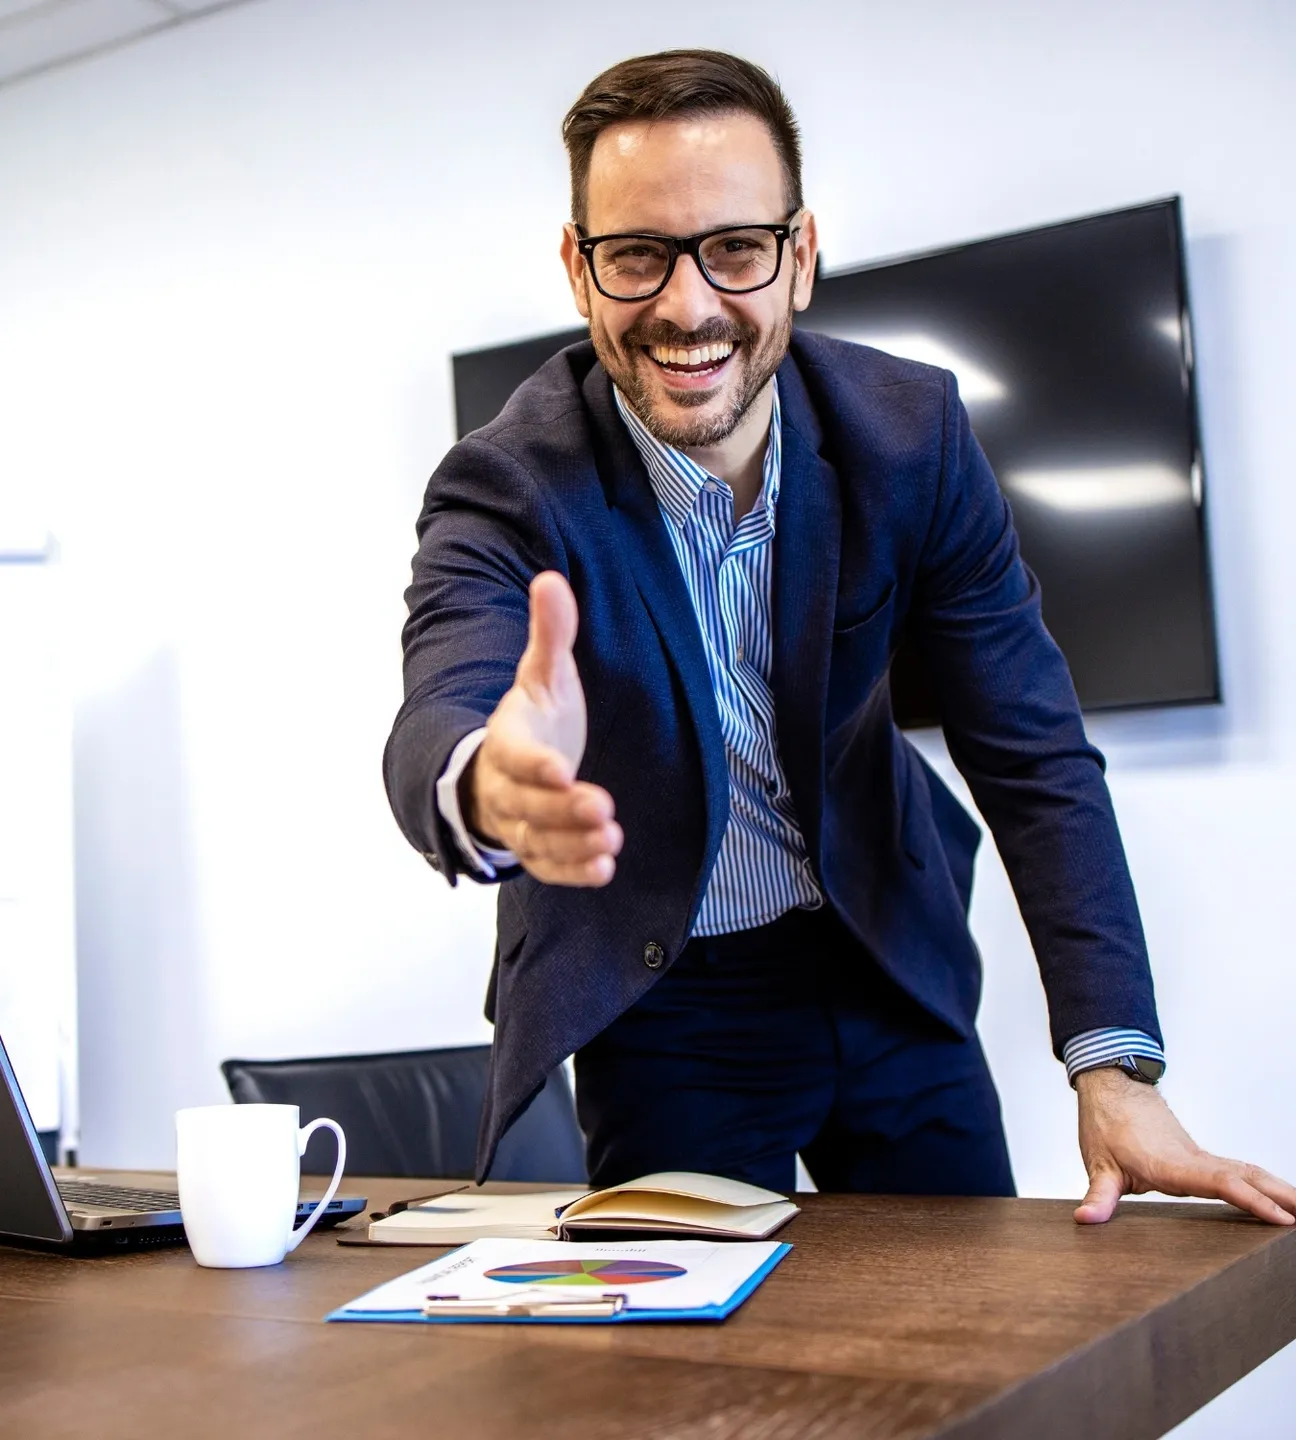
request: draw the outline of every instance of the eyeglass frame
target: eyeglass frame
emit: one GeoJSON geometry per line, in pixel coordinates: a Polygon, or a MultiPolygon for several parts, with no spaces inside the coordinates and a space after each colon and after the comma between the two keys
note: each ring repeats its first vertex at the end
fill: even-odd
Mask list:
{"type": "Polygon", "coordinates": [[[804,207],[798,207],[781,223],[762,222],[730,224],[685,237],[677,237],[648,232],[619,232],[590,236],[585,236],[583,226],[573,221],[579,252],[585,260],[597,290],[606,298],[623,303],[641,303],[659,296],[670,282],[679,259],[684,255],[690,256],[703,279],[720,294],[743,295],[755,293],[775,283],[781,272],[784,243],[799,233],[801,227],[792,224],[804,207]],[[721,286],[713,279],[700,255],[700,244],[714,236],[741,230],[764,230],[773,234],[777,242],[776,261],[772,276],[754,286],[737,290],[721,286]],[[641,295],[628,296],[612,294],[601,286],[592,258],[594,248],[603,241],[638,239],[659,241],[667,247],[669,257],[664,277],[656,288],[641,295]]]}

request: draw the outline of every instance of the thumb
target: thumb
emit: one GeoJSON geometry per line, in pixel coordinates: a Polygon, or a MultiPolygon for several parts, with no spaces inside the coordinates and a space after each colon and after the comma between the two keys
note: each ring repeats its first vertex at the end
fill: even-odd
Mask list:
{"type": "Polygon", "coordinates": [[[528,643],[518,667],[520,680],[551,690],[558,680],[559,667],[571,654],[577,631],[578,615],[575,597],[566,579],[556,571],[545,571],[535,576],[530,585],[530,623],[528,643]]]}
{"type": "Polygon", "coordinates": [[[1110,1219],[1125,1190],[1123,1176],[1113,1162],[1103,1160],[1095,1163],[1090,1179],[1090,1184],[1085,1198],[1073,1214],[1077,1223],[1092,1224],[1104,1223],[1110,1219]]]}

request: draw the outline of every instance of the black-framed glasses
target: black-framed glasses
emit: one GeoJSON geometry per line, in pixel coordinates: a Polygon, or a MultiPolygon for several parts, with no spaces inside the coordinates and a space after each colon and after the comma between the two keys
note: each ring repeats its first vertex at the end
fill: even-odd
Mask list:
{"type": "Polygon", "coordinates": [[[728,226],[682,238],[648,233],[623,233],[588,236],[576,225],[579,252],[585,258],[598,291],[609,299],[632,302],[653,298],[667,286],[680,256],[690,256],[707,282],[718,291],[734,294],[751,293],[772,284],[780,273],[784,244],[795,232],[795,212],[784,222],[728,226]]]}

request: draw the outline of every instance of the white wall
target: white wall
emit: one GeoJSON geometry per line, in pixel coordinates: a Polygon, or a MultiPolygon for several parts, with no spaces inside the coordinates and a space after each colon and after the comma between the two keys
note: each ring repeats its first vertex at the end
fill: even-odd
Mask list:
{"type": "MultiPolygon", "coordinates": [[[[1294,980],[1287,880],[1296,792],[1296,632],[1289,555],[1296,505],[1289,469],[1296,247],[1296,9],[1282,0],[1105,1],[1065,7],[960,0],[643,9],[609,25],[581,5],[262,2],[0,93],[0,395],[0,475],[38,491],[61,537],[76,607],[77,813],[85,1155],[94,1162],[167,1162],[173,1107],[219,1097],[221,1056],[423,1045],[485,1038],[479,1007],[491,941],[490,895],[467,884],[451,894],[398,837],[379,784],[379,753],[398,698],[400,600],[423,480],[452,439],[448,352],[572,323],[555,251],[566,191],[557,121],[586,78],[621,55],[677,43],[737,47],[778,71],[804,121],[808,183],[830,267],[1183,192],[1188,227],[1227,705],[1219,709],[1098,719],[1091,728],[1105,750],[1153,948],[1172,1067],[1166,1091],[1203,1142],[1296,1175],[1296,1131],[1285,1083],[1294,980]],[[519,261],[500,265],[501,235],[519,261]]],[[[1082,1187],[1071,1096],[1047,1050],[1040,987],[1000,870],[984,861],[974,918],[989,970],[984,1021],[1023,1191],[1074,1195],[1082,1187]]],[[[1194,1423],[1193,1434],[1233,1434],[1244,1405],[1252,1435],[1275,1435],[1296,1371],[1241,1387],[1194,1423]]]]}
{"type": "Polygon", "coordinates": [[[65,659],[66,614],[61,571],[43,533],[17,534],[0,496],[0,1034],[37,1131],[59,1131],[62,1145],[75,1149],[78,1143],[76,1104],[76,952],[74,914],[73,771],[72,710],[65,659]]]}

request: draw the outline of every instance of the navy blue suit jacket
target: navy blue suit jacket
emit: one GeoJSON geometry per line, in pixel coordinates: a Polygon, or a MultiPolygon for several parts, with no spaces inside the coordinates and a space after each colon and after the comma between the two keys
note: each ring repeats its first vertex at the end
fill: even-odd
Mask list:
{"type": "MultiPolygon", "coordinates": [[[[827,338],[798,332],[779,371],[783,424],[782,478],[774,545],[773,682],[779,750],[811,860],[824,892],[869,952],[927,1010],[961,1035],[973,1030],[981,966],[966,920],[979,828],[894,726],[887,669],[903,622],[924,651],[939,695],[949,749],[995,835],[1035,949],[1048,999],[1054,1049],[1086,1029],[1122,1025],[1160,1036],[1140,919],[1098,752],[1088,744],[1066,663],[1042,623],[1038,585],[1021,560],[1010,514],[947,372],[827,338]]],[[[654,942],[671,962],[688,940],[728,817],[727,773],[721,732],[695,615],[647,475],[588,342],[558,354],[518,390],[498,418],[451,449],[426,488],[404,637],[406,696],[384,755],[387,790],[403,833],[450,880],[468,871],[435,804],[434,785],[457,741],[483,723],[511,682],[528,633],[528,581],[543,568],[568,578],[581,611],[575,656],[588,704],[588,741],[579,774],[611,792],[626,839],[613,882],[597,890],[545,886],[516,868],[499,885],[497,954],[486,1008],[497,1028],[478,1159],[484,1173],[500,1136],[557,1063],[596,1035],[665,972],[644,963],[654,942]]]]}

